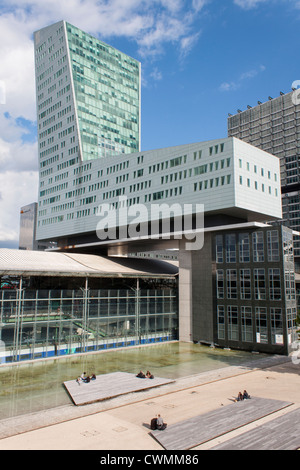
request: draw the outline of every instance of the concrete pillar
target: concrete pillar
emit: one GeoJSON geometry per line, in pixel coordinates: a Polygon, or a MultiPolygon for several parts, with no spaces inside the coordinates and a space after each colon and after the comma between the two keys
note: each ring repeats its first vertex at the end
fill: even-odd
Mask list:
{"type": "Polygon", "coordinates": [[[193,340],[192,325],[193,319],[192,284],[192,256],[193,252],[179,249],[179,341],[186,342],[190,342],[193,340]]]}
{"type": "Polygon", "coordinates": [[[213,282],[212,247],[210,234],[205,234],[205,241],[202,249],[194,251],[186,251],[180,248],[185,248],[185,240],[180,241],[179,246],[179,340],[185,342],[198,341],[210,343],[214,343],[214,305],[213,282]]]}

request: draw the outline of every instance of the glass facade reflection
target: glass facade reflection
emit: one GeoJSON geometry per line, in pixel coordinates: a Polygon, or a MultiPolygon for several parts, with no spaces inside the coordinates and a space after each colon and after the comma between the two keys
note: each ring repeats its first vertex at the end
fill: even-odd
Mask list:
{"type": "Polygon", "coordinates": [[[77,111],[83,156],[83,161],[123,153],[138,152],[140,147],[139,125],[140,121],[140,63],[132,58],[75,27],[66,22],[68,44],[70,56],[77,111]]]}

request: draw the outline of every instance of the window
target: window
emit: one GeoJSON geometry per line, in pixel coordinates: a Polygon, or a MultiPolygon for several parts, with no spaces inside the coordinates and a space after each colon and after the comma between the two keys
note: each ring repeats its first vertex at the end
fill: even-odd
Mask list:
{"type": "Polygon", "coordinates": [[[269,296],[270,300],[281,300],[281,284],[280,269],[274,268],[270,268],[269,271],[269,296]]]}
{"type": "Polygon", "coordinates": [[[228,322],[228,340],[237,341],[239,340],[238,316],[238,307],[234,306],[228,306],[227,308],[228,322]]]}
{"type": "Polygon", "coordinates": [[[176,166],[178,166],[182,164],[182,158],[184,157],[180,156],[182,157],[177,157],[171,160],[170,161],[170,168],[172,168],[176,166]]]}
{"type": "Polygon", "coordinates": [[[241,269],[240,272],[240,298],[243,300],[250,300],[251,298],[251,273],[250,269],[241,269]]]}
{"type": "Polygon", "coordinates": [[[272,262],[274,261],[275,262],[279,261],[279,236],[278,231],[274,230],[272,231],[268,231],[267,233],[267,237],[268,257],[268,261],[272,262]]]}
{"type": "Polygon", "coordinates": [[[230,299],[237,299],[237,270],[235,269],[230,269],[228,270],[227,271],[227,298],[230,299]]]}
{"type": "Polygon", "coordinates": [[[218,306],[217,313],[218,331],[218,339],[225,339],[225,310],[224,306],[218,306]]]}
{"type": "Polygon", "coordinates": [[[247,233],[243,234],[239,234],[239,259],[240,263],[250,262],[250,245],[249,234],[247,233]]]}
{"type": "Polygon", "coordinates": [[[263,269],[254,269],[254,284],[255,300],[265,300],[266,298],[266,287],[265,274],[265,270],[263,269]]]}
{"type": "Polygon", "coordinates": [[[220,299],[224,299],[224,271],[222,270],[217,270],[216,282],[217,284],[217,298],[220,299]]]}
{"type": "MultiPolygon", "coordinates": [[[[288,334],[296,333],[295,332],[296,325],[297,309],[295,308],[287,308],[287,322],[288,334]]],[[[297,339],[296,337],[295,340],[297,339]]],[[[297,337],[297,334],[296,335],[297,337]]]]}
{"type": "Polygon", "coordinates": [[[253,261],[256,262],[263,262],[264,260],[264,243],[263,232],[256,232],[252,234],[253,248],[253,261]]]}
{"type": "Polygon", "coordinates": [[[295,289],[295,273],[291,271],[287,270],[285,272],[285,292],[286,300],[295,300],[296,296],[295,289]]]}
{"type": "Polygon", "coordinates": [[[194,176],[203,175],[201,174],[207,173],[207,166],[208,168],[207,163],[206,165],[202,165],[198,167],[194,168],[194,176]]]}
{"type": "Polygon", "coordinates": [[[257,307],[256,310],[256,339],[257,343],[266,344],[268,343],[268,338],[267,317],[267,309],[264,307],[257,307]]]}
{"type": "Polygon", "coordinates": [[[250,307],[241,307],[241,327],[242,341],[245,342],[253,342],[253,331],[252,312],[252,308],[250,307]]]}
{"type": "Polygon", "coordinates": [[[216,262],[219,263],[223,263],[223,239],[222,235],[217,235],[216,238],[216,262]]]}
{"type": "Polygon", "coordinates": [[[271,314],[271,340],[272,344],[283,344],[283,326],[282,309],[280,308],[271,308],[270,312],[271,314]]]}
{"type": "Polygon", "coordinates": [[[235,234],[230,234],[225,236],[225,242],[226,258],[226,262],[229,263],[235,263],[236,261],[236,238],[235,234]]]}

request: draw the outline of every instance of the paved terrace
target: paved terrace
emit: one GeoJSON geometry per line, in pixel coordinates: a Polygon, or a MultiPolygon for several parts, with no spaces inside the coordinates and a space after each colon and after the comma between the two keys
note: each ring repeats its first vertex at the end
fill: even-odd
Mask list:
{"type": "Polygon", "coordinates": [[[221,435],[210,435],[208,440],[192,443],[193,449],[217,449],[221,446],[231,446],[239,442],[241,448],[280,448],[300,448],[299,424],[300,420],[300,366],[283,357],[271,357],[257,362],[256,366],[230,367],[184,378],[164,386],[126,395],[84,406],[76,406],[70,401],[70,405],[56,408],[43,412],[0,421],[0,450],[9,449],[31,449],[130,450],[164,450],[163,445],[152,437],[149,424],[151,419],[159,412],[168,424],[168,429],[190,419],[205,419],[209,416],[215,416],[215,423],[217,427],[218,417],[230,410],[237,410],[232,419],[236,421],[235,426],[227,426],[221,435]],[[233,403],[233,397],[245,389],[254,397],[258,397],[260,405],[251,419],[238,420],[240,405],[253,407],[256,401],[233,403]],[[272,427],[272,435],[268,440],[268,431],[272,427]]]}

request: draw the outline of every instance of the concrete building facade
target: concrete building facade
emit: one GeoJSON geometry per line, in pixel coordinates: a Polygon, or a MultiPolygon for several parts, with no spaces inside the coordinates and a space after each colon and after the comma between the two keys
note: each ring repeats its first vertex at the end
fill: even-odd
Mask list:
{"type": "Polygon", "coordinates": [[[264,224],[250,223],[251,224],[233,225],[213,230],[206,230],[204,247],[200,252],[180,254],[184,259],[184,263],[180,264],[180,275],[182,283],[179,287],[181,305],[178,310],[192,310],[191,321],[187,322],[185,316],[178,318],[182,323],[179,328],[180,333],[193,340],[222,347],[278,354],[288,354],[297,340],[296,327],[297,310],[293,250],[293,232],[286,227],[270,226],[264,224]]]}
{"type": "Polygon", "coordinates": [[[60,246],[77,245],[99,241],[96,231],[103,210],[116,213],[117,219],[111,218],[110,226],[126,226],[127,220],[121,218],[142,205],[146,208],[146,218],[139,217],[141,223],[160,219],[162,215],[154,212],[153,208],[163,204],[184,206],[193,205],[192,211],[196,212],[196,205],[203,205],[204,217],[207,221],[211,219],[215,225],[219,224],[222,218],[228,222],[230,217],[234,221],[261,221],[282,218],[280,191],[280,174],[279,159],[234,138],[228,138],[137,153],[75,163],[66,170],[58,162],[53,170],[53,178],[61,180],[64,174],[63,183],[58,185],[49,181],[48,176],[40,178],[37,238],[45,241],[56,240],[60,246]]]}
{"type": "MultiPolygon", "coordinates": [[[[261,101],[257,106],[251,107],[243,111],[239,110],[238,114],[229,116],[228,121],[228,136],[235,137],[244,141],[271,154],[275,155],[280,159],[282,204],[283,210],[283,224],[296,231],[300,231],[300,168],[299,164],[300,154],[299,142],[300,134],[300,109],[299,100],[295,100],[295,91],[285,94],[281,93],[279,97],[275,98],[269,97],[269,101],[262,103],[261,101]]],[[[295,258],[296,266],[300,267],[300,237],[295,235],[294,240],[295,258]]]]}

